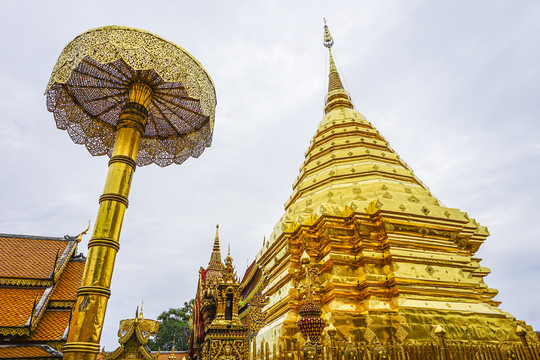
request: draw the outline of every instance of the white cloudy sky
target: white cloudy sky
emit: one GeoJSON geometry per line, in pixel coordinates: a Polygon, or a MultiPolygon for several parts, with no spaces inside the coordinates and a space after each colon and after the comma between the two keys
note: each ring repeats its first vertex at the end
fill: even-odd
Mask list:
{"type": "MultiPolygon", "coordinates": [[[[540,3],[533,1],[419,1],[222,1],[83,1],[2,1],[0,16],[0,97],[1,121],[0,232],[56,236],[79,233],[95,216],[106,173],[107,158],[92,158],[84,147],[72,143],[67,133],[56,129],[52,114],[47,112],[43,92],[56,59],[67,42],[86,29],[107,25],[122,25],[146,29],[184,47],[203,64],[215,82],[218,100],[213,146],[196,159],[162,169],[154,165],[136,170],[117,258],[102,342],[108,351],[117,347],[118,320],[133,316],[136,306],[144,301],[145,317],[152,317],[193,297],[199,266],[208,264],[216,223],[220,224],[222,250],[229,244],[240,275],[279,219],[311,137],[322,117],[327,69],[327,53],[322,45],[322,17],[326,17],[335,40],[335,57],[357,109],[372,122],[444,204],[464,210],[492,232],[478,254],[492,271],[485,282],[498,290],[501,307],[540,330],[539,291],[540,221],[537,208],[540,203],[540,123],[540,3]]],[[[80,246],[86,254],[87,237],[80,246]]]]}

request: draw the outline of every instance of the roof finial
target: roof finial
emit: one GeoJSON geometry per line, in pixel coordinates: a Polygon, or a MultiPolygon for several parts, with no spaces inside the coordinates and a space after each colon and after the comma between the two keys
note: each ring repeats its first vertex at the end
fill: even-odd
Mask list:
{"type": "Polygon", "coordinates": [[[331,48],[334,43],[334,41],[330,33],[325,18],[324,21],[324,37],[323,42],[324,46],[328,48],[329,52],[329,56],[330,68],[329,75],[328,92],[326,96],[325,115],[335,108],[342,107],[353,109],[354,107],[347,92],[344,88],[334,61],[331,48]]]}
{"type": "Polygon", "coordinates": [[[168,357],[169,360],[171,360],[176,359],[175,352],[175,334],[173,337],[173,343],[172,347],[171,352],[168,357]]]}
{"type": "Polygon", "coordinates": [[[90,227],[90,220],[89,220],[87,228],[79,234],[76,238],[77,242],[80,243],[82,239],[82,236],[86,234],[90,227]]]}

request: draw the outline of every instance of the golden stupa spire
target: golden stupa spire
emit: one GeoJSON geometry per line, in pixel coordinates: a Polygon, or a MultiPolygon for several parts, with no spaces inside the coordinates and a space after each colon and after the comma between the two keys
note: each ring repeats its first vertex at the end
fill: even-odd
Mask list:
{"type": "Polygon", "coordinates": [[[329,60],[330,64],[329,75],[328,92],[326,96],[325,113],[326,114],[335,108],[339,107],[354,108],[354,107],[347,92],[344,88],[335,64],[332,53],[331,48],[333,46],[334,42],[326,23],[326,19],[324,19],[324,36],[323,43],[329,50],[329,60]]]}
{"type": "MultiPolygon", "coordinates": [[[[325,22],[323,45],[329,49],[330,57],[329,88],[326,98],[325,114],[307,151],[305,161],[301,167],[299,176],[293,184],[293,192],[285,205],[287,216],[293,219],[302,212],[315,213],[324,204],[335,204],[341,206],[350,206],[351,201],[367,202],[381,205],[397,201],[398,211],[409,203],[419,204],[419,209],[426,205],[426,210],[420,214],[430,211],[427,206],[438,206],[439,202],[408,166],[390,146],[373,125],[364,118],[361,113],[355,110],[347,93],[343,86],[333,58],[332,50],[334,41],[325,22]],[[401,204],[401,199],[405,200],[405,205],[401,204]]],[[[356,205],[363,207],[367,205],[356,205]]]]}
{"type": "Polygon", "coordinates": [[[221,261],[221,256],[219,238],[219,226],[217,223],[216,227],[215,242],[214,240],[213,250],[211,256],[210,262],[209,263],[208,270],[221,270],[225,267],[221,261]]]}

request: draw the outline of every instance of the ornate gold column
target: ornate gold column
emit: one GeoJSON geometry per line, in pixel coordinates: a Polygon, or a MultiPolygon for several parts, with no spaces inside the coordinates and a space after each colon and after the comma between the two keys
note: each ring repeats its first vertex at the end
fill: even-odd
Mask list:
{"type": "Polygon", "coordinates": [[[141,137],[147,124],[148,114],[147,108],[152,97],[152,90],[144,84],[136,83],[130,87],[128,102],[121,112],[117,127],[117,133],[112,156],[109,162],[109,169],[103,193],[99,200],[99,207],[96,221],[92,237],[88,244],[89,250],[81,286],[78,290],[77,297],[67,341],[64,347],[64,359],[95,359],[99,350],[99,343],[105,315],[106,306],[111,293],[110,286],[116,254],[119,249],[119,238],[125,211],[128,205],[128,197],[131,183],[136,164],[136,159],[141,137]]]}

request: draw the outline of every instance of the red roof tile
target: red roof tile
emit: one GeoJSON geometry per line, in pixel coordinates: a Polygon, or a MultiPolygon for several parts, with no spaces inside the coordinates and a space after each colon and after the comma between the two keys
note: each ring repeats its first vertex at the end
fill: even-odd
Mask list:
{"type": "Polygon", "coordinates": [[[78,261],[70,261],[66,266],[61,275],[51,296],[51,301],[60,300],[76,300],[76,293],[78,288],[81,284],[82,275],[84,270],[85,263],[78,261]]]}
{"type": "Polygon", "coordinates": [[[0,315],[0,327],[21,327],[25,325],[31,314],[34,302],[37,295],[39,301],[45,290],[44,288],[34,288],[0,287],[0,315]]]}
{"type": "Polygon", "coordinates": [[[31,278],[36,278],[45,279],[49,277],[54,268],[56,256],[57,252],[60,257],[70,241],[60,238],[29,237],[14,235],[9,235],[1,234],[0,237],[0,266],[0,277],[31,278]]]}
{"type": "Polygon", "coordinates": [[[57,341],[61,340],[69,322],[71,310],[46,310],[43,316],[39,322],[36,328],[27,339],[27,341],[57,341]]]}

